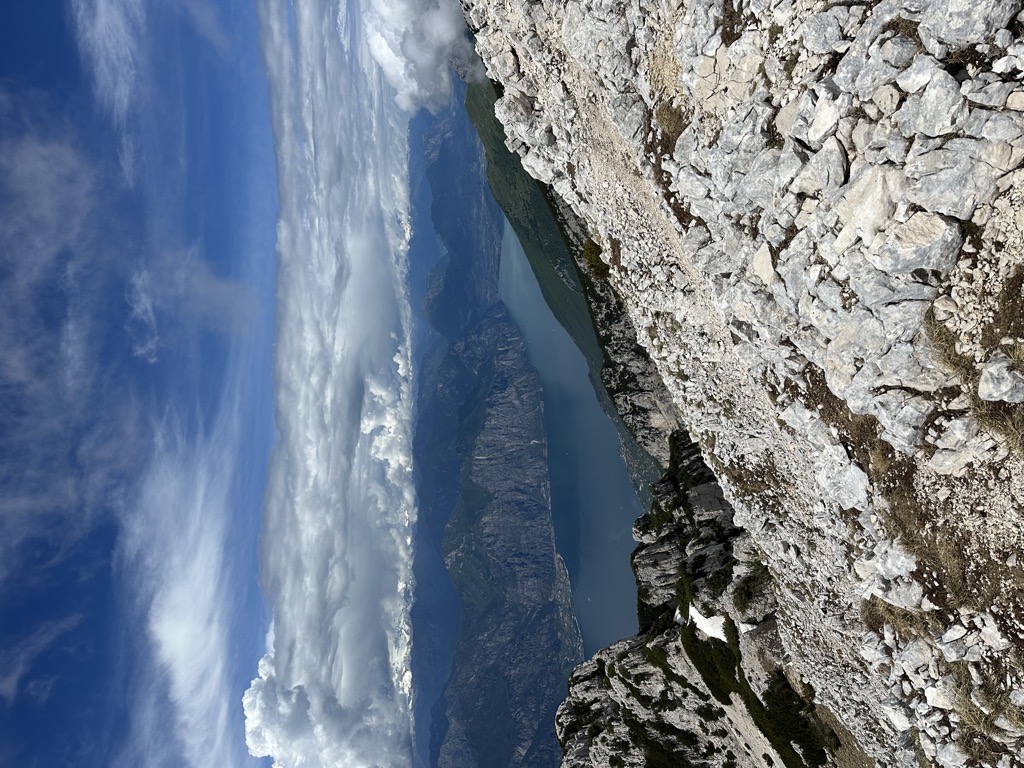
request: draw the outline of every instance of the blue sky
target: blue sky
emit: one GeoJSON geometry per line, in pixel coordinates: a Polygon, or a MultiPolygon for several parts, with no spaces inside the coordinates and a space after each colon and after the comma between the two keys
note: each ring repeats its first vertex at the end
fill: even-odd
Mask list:
{"type": "Polygon", "coordinates": [[[409,239],[408,122],[412,110],[447,99],[450,55],[468,45],[457,3],[426,0],[313,0],[295,6],[274,0],[86,0],[34,3],[8,3],[0,17],[0,484],[0,764],[29,766],[233,766],[257,764],[404,765],[413,761],[410,653],[411,549],[416,510],[411,474],[412,368],[407,252],[409,239]]]}
{"type": "Polygon", "coordinates": [[[0,11],[0,596],[0,764],[31,766],[236,766],[260,764],[374,766],[412,764],[411,567],[416,505],[411,469],[413,369],[407,251],[410,237],[408,120],[413,111],[449,98],[449,58],[469,53],[461,12],[452,0],[194,0],[21,0],[0,11]]]}
{"type": "Polygon", "coordinates": [[[274,441],[272,365],[277,191],[266,83],[256,13],[246,0],[162,2],[79,0],[5,5],[0,32],[0,288],[6,298],[0,311],[0,483],[0,765],[256,765],[245,749],[241,699],[264,649],[269,614],[257,586],[259,522],[266,468],[274,441]]]}

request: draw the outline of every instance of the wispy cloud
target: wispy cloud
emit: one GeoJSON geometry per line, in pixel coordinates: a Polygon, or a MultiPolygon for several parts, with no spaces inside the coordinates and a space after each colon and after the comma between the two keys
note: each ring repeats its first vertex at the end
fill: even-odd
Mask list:
{"type": "Polygon", "coordinates": [[[123,533],[119,545],[127,580],[133,585],[134,609],[145,628],[154,663],[141,674],[134,698],[140,705],[121,765],[161,766],[169,755],[183,753],[187,766],[238,766],[250,762],[244,746],[241,714],[233,694],[233,639],[236,618],[232,606],[240,589],[240,575],[229,554],[234,500],[231,487],[237,482],[241,415],[237,385],[208,434],[188,429],[179,416],[170,413],[155,429],[153,449],[135,496],[122,512],[123,533]],[[172,728],[167,727],[168,714],[154,704],[167,697],[172,728]]]}
{"type": "Polygon", "coordinates": [[[231,39],[224,27],[216,5],[206,0],[179,0],[181,9],[187,14],[193,26],[199,35],[222,57],[227,56],[231,47],[231,39]]]}
{"type": "Polygon", "coordinates": [[[92,76],[96,98],[99,104],[107,110],[121,134],[120,162],[125,179],[131,184],[135,177],[136,143],[129,128],[130,117],[138,95],[144,62],[142,47],[142,34],[145,24],[145,7],[141,0],[72,0],[71,4],[79,50],[92,76]]]}
{"type": "MultiPolygon", "coordinates": [[[[136,146],[144,146],[152,120],[139,119],[153,95],[144,7],[133,0],[71,0],[79,52],[91,77],[95,99],[117,132],[119,162],[85,154],[59,104],[30,107],[31,97],[0,82],[0,346],[0,414],[3,426],[0,455],[0,599],[23,599],[36,583],[57,583],[81,564],[67,555],[100,521],[120,523],[119,607],[129,601],[140,632],[128,632],[119,670],[111,670],[131,699],[109,703],[129,713],[120,765],[235,766],[258,764],[246,753],[239,681],[239,634],[263,631],[262,616],[239,616],[238,597],[251,577],[234,538],[240,518],[258,514],[258,504],[238,510],[239,487],[264,457],[246,442],[243,414],[252,402],[254,348],[271,344],[249,290],[215,274],[198,245],[184,245],[181,211],[165,211],[182,196],[148,194],[165,180],[154,165],[139,185],[136,146]],[[131,355],[160,361],[176,335],[197,348],[210,330],[236,334],[224,382],[212,381],[200,404],[194,381],[160,381],[173,395],[157,394],[131,355]],[[123,203],[135,217],[125,222],[123,203]]],[[[70,635],[99,631],[76,614],[38,626],[20,637],[5,631],[0,648],[0,701],[11,705],[58,695],[53,678],[37,668],[70,635]]],[[[205,38],[216,45],[218,19],[195,1],[191,18],[205,38]]],[[[205,361],[190,347],[169,358],[199,368],[205,361]]],[[[263,254],[242,252],[232,266],[244,269],[263,254]]],[[[250,210],[231,201],[220,213],[245,215],[250,210]]],[[[242,646],[251,653],[259,643],[243,639],[242,646]]],[[[165,135],[186,142],[172,127],[165,135]]]]}
{"type": "Polygon", "coordinates": [[[405,766],[413,762],[411,669],[412,529],[416,514],[411,472],[412,370],[409,344],[411,315],[405,286],[408,233],[407,108],[442,98],[449,92],[447,58],[465,33],[457,9],[426,3],[376,3],[358,19],[329,2],[295,3],[292,21],[285,4],[267,0],[260,4],[264,50],[270,80],[281,210],[278,226],[278,317],[275,375],[279,444],[272,463],[263,522],[262,582],[274,613],[274,631],[256,677],[244,698],[248,746],[254,755],[272,755],[277,765],[405,766]]]}
{"type": "Polygon", "coordinates": [[[195,247],[156,253],[132,274],[126,297],[129,313],[126,329],[131,339],[134,355],[151,363],[157,362],[161,346],[160,321],[169,318],[179,325],[183,318],[231,336],[246,330],[256,311],[254,298],[247,286],[216,276],[195,247]]]}
{"type": "Polygon", "coordinates": [[[135,272],[130,279],[128,292],[126,298],[130,310],[126,329],[131,336],[134,355],[152,364],[158,360],[159,333],[157,326],[154,293],[149,271],[143,268],[135,272]]]}
{"type": "Polygon", "coordinates": [[[42,120],[42,109],[25,93],[16,98],[0,87],[0,264],[0,290],[5,298],[0,308],[0,411],[3,415],[3,450],[0,454],[0,482],[5,490],[0,502],[0,594],[9,574],[20,570],[28,541],[44,539],[59,552],[86,529],[90,510],[78,467],[78,439],[89,417],[74,406],[78,397],[89,397],[95,372],[86,359],[89,346],[88,322],[81,317],[81,283],[73,279],[76,268],[93,244],[97,173],[67,134],[42,120]],[[69,522],[63,522],[71,508],[78,512],[69,522]]]}
{"type": "MultiPolygon", "coordinates": [[[[0,648],[0,696],[9,707],[18,694],[21,682],[30,671],[33,665],[40,656],[53,649],[58,640],[81,623],[83,616],[76,614],[57,620],[48,622],[36,627],[27,635],[19,639],[11,646],[0,648]]],[[[41,681],[46,691],[38,689],[38,681],[33,696],[36,700],[45,699],[49,689],[46,681],[41,681]]]]}
{"type": "MultiPolygon", "coordinates": [[[[140,259],[101,239],[115,217],[101,205],[101,175],[54,119],[25,107],[12,113],[17,98],[0,100],[0,169],[0,288],[6,300],[0,304],[0,412],[3,418],[3,449],[0,454],[0,597],[13,599],[12,584],[22,591],[49,579],[94,524],[114,510],[121,524],[125,583],[147,632],[131,651],[149,663],[139,664],[126,765],[180,764],[182,752],[192,766],[248,764],[232,642],[239,623],[232,608],[242,575],[226,552],[240,462],[242,395],[249,383],[251,347],[271,340],[249,334],[236,346],[225,395],[207,430],[186,428],[181,406],[153,419],[145,414],[151,404],[137,401],[123,369],[123,357],[103,353],[108,336],[135,322],[146,331],[134,343],[137,355],[156,357],[158,318],[181,325],[234,331],[252,319],[252,299],[245,289],[214,275],[195,247],[156,254],[130,275],[126,265],[140,259]]],[[[45,701],[55,678],[33,672],[36,661],[83,622],[78,614],[38,625],[22,637],[5,631],[0,651],[0,698],[9,706],[22,695],[45,701]]]]}

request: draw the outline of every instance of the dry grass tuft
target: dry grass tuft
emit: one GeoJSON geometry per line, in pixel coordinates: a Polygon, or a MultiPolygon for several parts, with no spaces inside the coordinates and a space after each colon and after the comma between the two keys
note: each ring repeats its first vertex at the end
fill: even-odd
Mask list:
{"type": "Polygon", "coordinates": [[[924,612],[907,610],[891,604],[874,595],[861,603],[861,616],[866,626],[877,634],[881,636],[886,626],[890,627],[900,640],[907,641],[929,635],[930,631],[930,620],[924,612]]]}
{"type": "MultiPolygon", "coordinates": [[[[972,359],[956,350],[957,339],[955,334],[943,324],[935,319],[930,309],[925,314],[924,325],[929,342],[941,365],[949,372],[957,377],[971,399],[971,413],[987,431],[1002,438],[1011,450],[1024,456],[1024,406],[1012,403],[984,401],[978,395],[978,386],[980,379],[980,370],[972,359]]],[[[1018,334],[1024,334],[1024,313],[1024,304],[1019,296],[1012,299],[1008,296],[1012,291],[1011,283],[1020,291],[1022,283],[1016,278],[1005,286],[999,302],[1000,307],[992,324],[987,327],[983,337],[996,340],[994,346],[1004,337],[1016,338],[1018,334]]],[[[1015,344],[1012,359],[1024,363],[1024,349],[1015,344]]],[[[1024,271],[1019,278],[1024,281],[1024,271]]]]}

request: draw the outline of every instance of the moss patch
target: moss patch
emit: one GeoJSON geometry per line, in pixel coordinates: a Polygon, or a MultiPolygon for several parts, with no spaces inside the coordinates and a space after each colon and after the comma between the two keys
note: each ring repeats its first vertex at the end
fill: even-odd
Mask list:
{"type": "Polygon", "coordinates": [[[714,697],[725,705],[731,703],[733,693],[743,702],[756,725],[772,744],[788,768],[817,768],[826,764],[828,754],[839,746],[839,740],[831,730],[818,719],[812,703],[801,698],[780,671],[772,677],[763,701],[754,693],[742,671],[737,630],[734,623],[727,618],[725,628],[728,643],[712,638],[700,641],[692,624],[682,627],[680,638],[684,648],[714,697]]]}

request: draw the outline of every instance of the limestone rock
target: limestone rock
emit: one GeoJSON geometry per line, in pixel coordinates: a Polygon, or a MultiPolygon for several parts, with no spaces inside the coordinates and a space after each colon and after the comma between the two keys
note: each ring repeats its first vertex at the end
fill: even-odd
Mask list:
{"type": "Polygon", "coordinates": [[[918,134],[935,137],[955,133],[963,127],[968,115],[968,108],[962,95],[959,83],[945,70],[936,68],[932,72],[927,84],[922,93],[912,95],[901,109],[895,113],[895,117],[904,135],[911,136],[918,134]]]}
{"type": "Polygon", "coordinates": [[[912,181],[907,191],[907,199],[927,210],[965,220],[969,220],[979,205],[991,202],[996,192],[996,170],[981,158],[982,148],[979,143],[961,139],[957,139],[947,143],[944,147],[924,152],[909,159],[906,168],[907,177],[912,181]]]}
{"type": "Polygon", "coordinates": [[[1012,403],[1019,403],[1024,402],[1024,375],[1006,355],[996,351],[982,369],[981,375],[978,387],[978,395],[982,400],[991,401],[1002,401],[1012,403]]]}
{"type": "Polygon", "coordinates": [[[1006,27],[1010,20],[1021,10],[1021,3],[1016,0],[931,0],[919,17],[920,23],[931,31],[939,40],[958,47],[988,40],[994,36],[996,30],[1006,27]]]}
{"type": "MultiPolygon", "coordinates": [[[[1024,464],[1010,440],[977,418],[977,395],[1024,403],[1024,385],[1006,355],[1020,344],[1013,290],[1024,263],[1024,44],[1015,38],[1020,0],[901,0],[866,5],[790,1],[657,3],[652,0],[535,0],[525,4],[464,0],[482,59],[506,89],[496,108],[512,147],[532,175],[548,183],[615,263],[606,283],[660,374],[668,397],[714,469],[744,542],[779,580],[771,591],[778,609],[771,635],[793,676],[803,677],[865,752],[861,763],[914,768],[918,753],[935,764],[959,765],[958,696],[950,697],[940,665],[960,664],[974,680],[1010,693],[1024,680],[1010,661],[1024,630],[1010,620],[1011,556],[1024,548],[1019,520],[1024,464]],[[1009,681],[984,679],[990,657],[1015,670],[1009,681]],[[923,534],[912,548],[895,539],[895,530],[923,534]],[[929,542],[948,535],[956,546],[928,553],[929,542]],[[879,614],[869,628],[864,617],[873,605],[879,614]],[[954,599],[964,568],[972,573],[954,599]]],[[[583,727],[569,739],[565,766],[644,764],[634,738],[613,713],[654,716],[616,673],[599,679],[597,665],[581,667],[577,690],[596,724],[593,739],[583,727]]],[[[635,647],[617,646],[605,663],[624,651],[641,676],[629,680],[653,700],[674,684],[635,647]]],[[[670,551],[653,548],[642,569],[658,601],[674,599],[670,551]]],[[[725,616],[734,582],[717,598],[701,578],[691,591],[702,615],[725,616]]],[[[759,635],[750,616],[736,616],[743,649],[759,635]]],[[[689,681],[689,661],[665,645],[667,665],[689,681]]],[[[735,753],[737,764],[765,765],[755,750],[735,753]]],[[[1009,734],[1006,748],[1024,753],[1024,740],[1009,734]]],[[[737,563],[733,582],[749,572],[737,563]]],[[[644,548],[660,538],[647,531],[644,548]]]]}
{"type": "Polygon", "coordinates": [[[869,254],[868,259],[880,270],[896,274],[904,274],[919,269],[947,272],[955,265],[963,243],[960,226],[956,223],[939,215],[923,212],[919,212],[912,215],[907,222],[896,225],[890,232],[884,244],[877,254],[869,254]]]}

